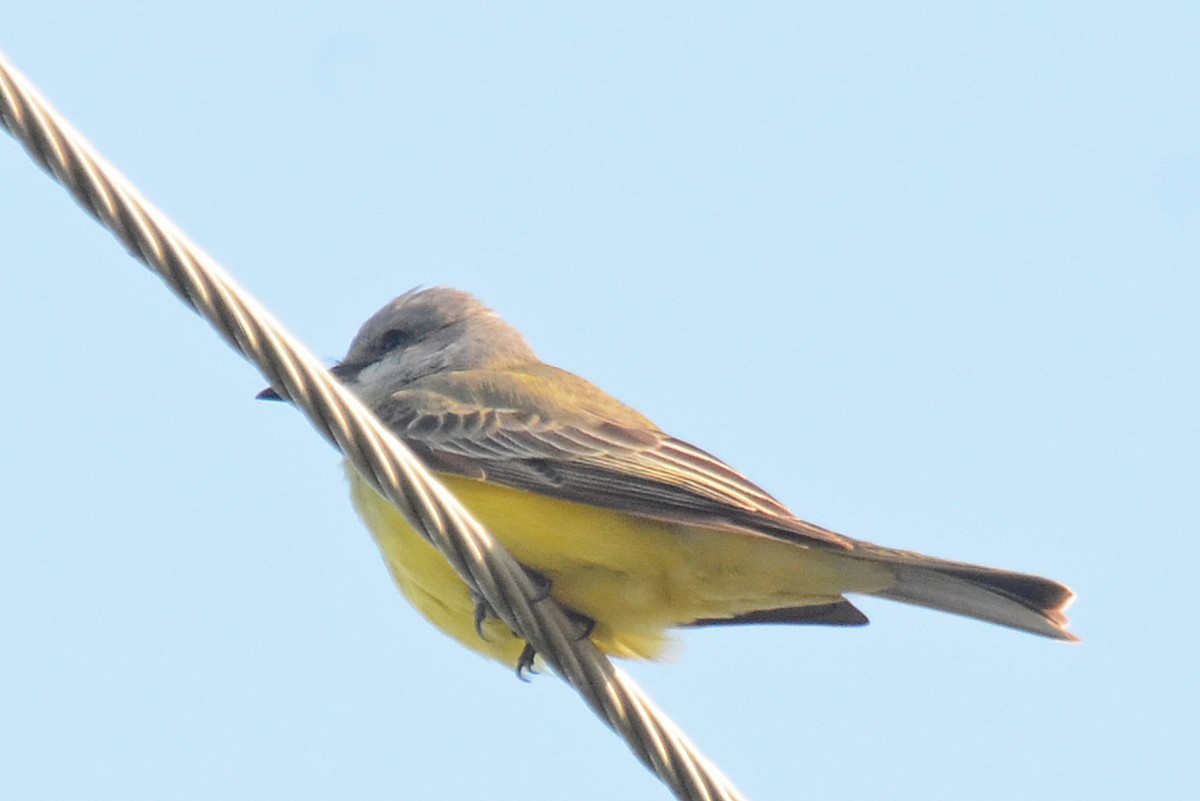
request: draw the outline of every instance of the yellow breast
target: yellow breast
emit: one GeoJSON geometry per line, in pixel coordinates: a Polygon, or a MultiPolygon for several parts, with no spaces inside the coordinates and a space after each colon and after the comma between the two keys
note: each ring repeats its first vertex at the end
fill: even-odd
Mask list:
{"type": "MultiPolygon", "coordinates": [[[[754,610],[832,602],[845,591],[867,592],[888,585],[891,575],[877,566],[755,535],[672,524],[533,494],[456,476],[439,475],[442,482],[518,561],[549,578],[554,599],[596,622],[592,637],[600,649],[614,656],[649,658],[660,656],[667,642],[665,629],[702,619],[726,618],[754,610]]],[[[376,540],[399,588],[413,605],[435,625],[470,648],[513,666],[525,644],[498,621],[488,621],[481,639],[474,629],[474,602],[466,585],[434,547],[416,533],[393,507],[348,466],[353,503],[376,540]]]]}

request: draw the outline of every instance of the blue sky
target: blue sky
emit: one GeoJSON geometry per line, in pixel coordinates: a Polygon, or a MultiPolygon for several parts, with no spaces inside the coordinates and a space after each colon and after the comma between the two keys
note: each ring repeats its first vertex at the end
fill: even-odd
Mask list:
{"type": "MultiPolygon", "coordinates": [[[[360,322],[392,296],[421,283],[471,289],[525,332],[544,358],[592,379],[672,432],[722,456],[810,520],[863,539],[1052,576],[1077,588],[1074,647],[882,601],[862,601],[874,625],[860,630],[753,629],[688,632],[677,663],[627,668],[751,799],[1192,799],[1196,783],[1198,531],[1200,286],[1200,14],[1194,4],[921,4],[903,9],[860,4],[612,4],[588,8],[550,4],[239,3],[61,3],[6,15],[0,47],[103,152],[324,358],[338,358],[360,322]]],[[[263,382],[8,142],[0,143],[1,411],[10,424],[0,459],[0,798],[665,798],[669,796],[565,686],[548,676],[526,684],[437,634],[402,602],[348,503],[337,456],[287,407],[252,402],[263,382]]]]}

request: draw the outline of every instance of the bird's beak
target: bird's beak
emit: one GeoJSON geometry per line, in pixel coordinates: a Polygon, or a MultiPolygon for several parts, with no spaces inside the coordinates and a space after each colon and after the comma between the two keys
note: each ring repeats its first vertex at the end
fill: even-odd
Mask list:
{"type": "MultiPolygon", "coordinates": [[[[341,363],[329,368],[331,373],[337,378],[344,383],[352,381],[362,369],[362,365],[358,365],[346,363],[341,363]]],[[[264,400],[281,401],[285,399],[276,391],[274,387],[267,387],[258,393],[254,398],[258,400],[264,400]]]]}
{"type": "Polygon", "coordinates": [[[343,383],[348,383],[354,381],[362,370],[367,365],[361,364],[356,364],[345,362],[341,362],[329,368],[330,372],[343,383]]]}

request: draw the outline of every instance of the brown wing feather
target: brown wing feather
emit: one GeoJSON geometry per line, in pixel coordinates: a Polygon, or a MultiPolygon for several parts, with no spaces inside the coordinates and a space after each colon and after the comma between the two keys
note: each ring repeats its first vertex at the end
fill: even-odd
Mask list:
{"type": "Polygon", "coordinates": [[[601,398],[605,417],[590,410],[587,382],[557,370],[556,382],[568,376],[576,383],[571,385],[573,408],[561,409],[523,382],[513,386],[511,374],[478,373],[441,375],[394,394],[378,405],[375,412],[435,470],[496,482],[513,488],[678,523],[727,528],[828,548],[851,549],[854,541],[796,518],[778,501],[711,454],[669,436],[641,416],[606,395],[601,398]]]}

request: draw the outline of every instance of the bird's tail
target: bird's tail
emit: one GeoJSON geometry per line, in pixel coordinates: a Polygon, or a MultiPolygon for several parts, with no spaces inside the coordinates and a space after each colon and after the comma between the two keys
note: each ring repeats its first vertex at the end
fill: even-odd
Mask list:
{"type": "Polygon", "coordinates": [[[1077,637],[1066,630],[1068,622],[1064,612],[1075,597],[1073,591],[1058,582],[1032,575],[933,558],[911,552],[891,550],[865,544],[859,557],[889,565],[897,579],[892,587],[870,593],[877,596],[978,619],[1060,640],[1077,641],[1077,637]]]}

